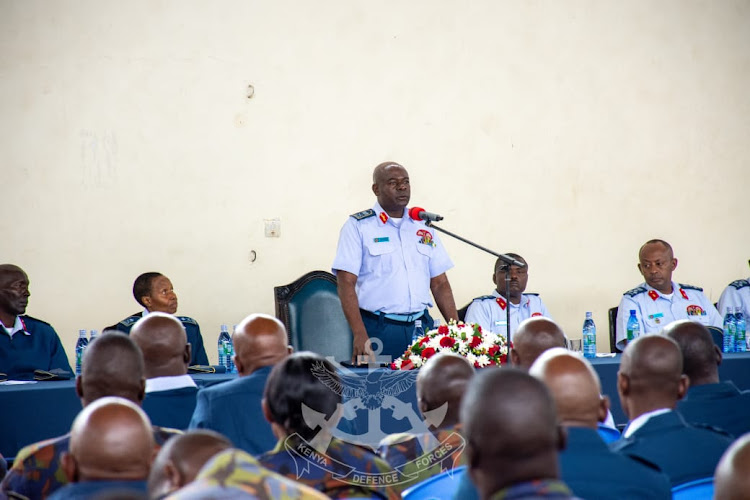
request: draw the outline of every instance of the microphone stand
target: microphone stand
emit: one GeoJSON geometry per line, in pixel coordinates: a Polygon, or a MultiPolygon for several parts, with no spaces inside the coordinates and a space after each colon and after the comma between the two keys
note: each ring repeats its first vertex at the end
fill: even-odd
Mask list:
{"type": "Polygon", "coordinates": [[[510,318],[510,266],[526,267],[526,264],[504,254],[500,254],[473,242],[447,230],[434,225],[432,221],[426,219],[425,225],[435,229],[450,236],[496,257],[506,263],[507,267],[505,274],[505,294],[506,306],[505,310],[506,316],[506,337],[508,348],[508,360],[510,359],[509,355],[511,343],[510,318]]]}

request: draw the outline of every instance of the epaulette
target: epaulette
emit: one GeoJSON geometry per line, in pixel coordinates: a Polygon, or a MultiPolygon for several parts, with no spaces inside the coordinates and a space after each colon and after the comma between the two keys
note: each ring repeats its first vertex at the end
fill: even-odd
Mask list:
{"type": "Polygon", "coordinates": [[[473,301],[484,300],[493,299],[497,298],[492,295],[487,295],[483,296],[477,297],[471,300],[473,301]]]}
{"type": "Polygon", "coordinates": [[[696,290],[702,292],[703,290],[703,288],[687,284],[684,284],[678,283],[679,287],[683,289],[689,289],[696,290]]]}
{"type": "Polygon", "coordinates": [[[194,325],[198,325],[197,321],[192,318],[185,316],[176,316],[178,320],[179,320],[183,323],[191,324],[194,325]]]}
{"type": "Polygon", "coordinates": [[[44,321],[37,318],[26,315],[22,315],[22,318],[27,319],[49,326],[51,326],[50,323],[44,321]]]}
{"type": "Polygon", "coordinates": [[[734,438],[734,436],[723,429],[719,427],[713,426],[705,423],[691,422],[689,423],[694,427],[711,431],[722,435],[726,437],[734,438]]]}
{"type": "Polygon", "coordinates": [[[642,293],[644,293],[648,290],[646,288],[641,286],[642,287],[637,287],[625,292],[623,295],[627,295],[631,297],[634,297],[642,293]]]}
{"type": "Polygon", "coordinates": [[[732,282],[728,285],[740,290],[739,289],[750,286],[750,280],[745,279],[741,279],[732,282]]]}
{"type": "Polygon", "coordinates": [[[539,296],[539,293],[529,292],[525,292],[521,295],[539,296]]]}
{"type": "Polygon", "coordinates": [[[127,326],[131,326],[135,323],[140,319],[143,317],[140,315],[133,315],[119,322],[119,324],[120,324],[127,327],[127,326]]]}
{"type": "Polygon", "coordinates": [[[370,217],[375,216],[375,211],[372,209],[362,211],[349,215],[359,221],[370,217]]]}

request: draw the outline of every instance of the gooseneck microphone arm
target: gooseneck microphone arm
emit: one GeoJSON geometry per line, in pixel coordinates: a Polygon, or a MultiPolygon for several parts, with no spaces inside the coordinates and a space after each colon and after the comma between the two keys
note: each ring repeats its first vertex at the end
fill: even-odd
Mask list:
{"type": "Polygon", "coordinates": [[[498,253],[464,238],[456,234],[435,225],[430,221],[425,221],[425,225],[433,228],[452,237],[499,258],[509,265],[523,268],[527,265],[507,255],[498,253]]]}

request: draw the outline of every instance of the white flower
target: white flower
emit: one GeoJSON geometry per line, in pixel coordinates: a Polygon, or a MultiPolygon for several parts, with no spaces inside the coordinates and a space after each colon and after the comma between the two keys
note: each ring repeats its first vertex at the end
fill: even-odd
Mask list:
{"type": "MultiPolygon", "coordinates": [[[[476,361],[479,366],[482,367],[486,366],[490,364],[490,360],[488,356],[484,354],[481,355],[476,357],[476,361]]],[[[467,358],[468,360],[468,355],[467,358]]]]}
{"type": "Polygon", "coordinates": [[[472,353],[470,352],[466,354],[466,358],[473,366],[476,360],[477,362],[477,357],[472,353]]]}

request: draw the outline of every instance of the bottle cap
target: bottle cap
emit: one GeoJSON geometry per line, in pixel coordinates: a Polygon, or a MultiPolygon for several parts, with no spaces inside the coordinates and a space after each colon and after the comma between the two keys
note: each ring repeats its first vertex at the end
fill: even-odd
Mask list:
{"type": "Polygon", "coordinates": [[[592,318],[592,312],[586,312],[585,315],[587,319],[592,318]]]}
{"type": "Polygon", "coordinates": [[[630,311],[630,315],[635,315],[636,313],[636,311],[631,309],[630,311]]]}

